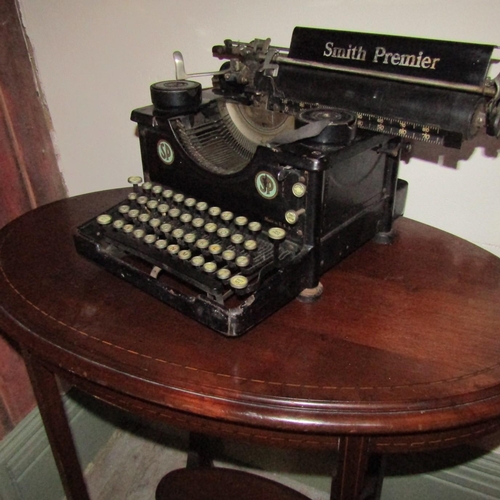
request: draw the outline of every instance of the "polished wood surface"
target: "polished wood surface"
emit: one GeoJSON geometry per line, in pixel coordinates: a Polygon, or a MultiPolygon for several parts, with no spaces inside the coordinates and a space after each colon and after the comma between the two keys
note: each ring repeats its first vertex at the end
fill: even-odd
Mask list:
{"type": "Polygon", "coordinates": [[[226,499],[251,500],[308,500],[307,497],[277,482],[242,471],[222,468],[201,468],[197,469],[177,469],[167,474],[160,482],[156,491],[155,500],[203,500],[226,499]]]}
{"type": "MultiPolygon", "coordinates": [[[[344,453],[344,461],[364,474],[367,454],[436,448],[457,444],[496,429],[500,415],[500,259],[454,236],[405,218],[396,222],[397,238],[391,246],[367,244],[321,278],[325,294],[314,305],[294,301],[240,338],[226,338],[189,319],[76,254],[71,236],[74,228],[124,196],[123,189],[72,198],[43,207],[15,221],[0,232],[0,329],[19,344],[31,359],[112,404],[197,431],[283,446],[329,447],[344,453]]],[[[339,491],[354,488],[351,474],[340,479],[346,484],[339,491]]]]}

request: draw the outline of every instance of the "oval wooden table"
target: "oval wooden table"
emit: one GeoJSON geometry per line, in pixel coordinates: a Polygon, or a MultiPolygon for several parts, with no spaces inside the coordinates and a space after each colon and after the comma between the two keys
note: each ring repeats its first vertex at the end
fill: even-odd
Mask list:
{"type": "Polygon", "coordinates": [[[75,227],[122,198],[124,190],[113,190],[63,200],[35,210],[6,226],[0,233],[0,329],[20,346],[26,361],[51,444],[69,499],[88,499],[55,378],[59,375],[92,395],[131,412],[204,434],[288,447],[328,448],[339,453],[339,466],[332,485],[332,499],[358,499],[362,491],[369,457],[394,452],[411,452],[456,445],[496,430],[500,423],[500,259],[452,235],[404,218],[397,222],[398,239],[391,246],[366,245],[321,278],[325,290],[322,299],[315,304],[291,303],[240,338],[225,338],[191,320],[76,254],[71,236],[75,227]]]}

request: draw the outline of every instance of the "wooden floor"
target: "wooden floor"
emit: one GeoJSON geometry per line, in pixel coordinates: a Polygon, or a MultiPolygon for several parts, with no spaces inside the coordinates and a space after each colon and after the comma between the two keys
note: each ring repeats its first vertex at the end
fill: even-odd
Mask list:
{"type": "MultiPolygon", "coordinates": [[[[174,469],[184,467],[186,462],[185,441],[181,438],[174,438],[170,437],[166,440],[159,440],[156,431],[144,429],[130,431],[121,429],[116,431],[112,439],[101,451],[96,460],[87,470],[86,477],[90,495],[93,500],[154,500],[156,486],[165,473],[174,469]]],[[[284,475],[274,472],[265,472],[253,469],[252,471],[274,480],[284,483],[309,497],[313,500],[329,500],[329,494],[284,475]]],[[[215,465],[250,470],[250,469],[220,460],[215,465]]]]}

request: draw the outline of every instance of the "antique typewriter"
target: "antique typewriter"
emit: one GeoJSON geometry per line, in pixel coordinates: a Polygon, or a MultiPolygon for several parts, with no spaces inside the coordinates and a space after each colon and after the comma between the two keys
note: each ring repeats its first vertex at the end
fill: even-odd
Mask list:
{"type": "Polygon", "coordinates": [[[494,46],[315,29],[295,28],[289,50],[272,46],[269,39],[242,43],[228,40],[212,49],[215,57],[226,62],[212,75],[212,88],[204,90],[193,78],[208,74],[186,75],[181,53],[174,52],[177,79],[151,85],[152,105],[133,110],[131,119],[138,124],[144,177],[130,177],[131,191],[123,201],[79,227],[74,237],[80,253],[164,302],[226,336],[238,336],[293,299],[313,301],[321,297],[320,275],[371,239],[389,244],[393,237],[393,221],[403,213],[408,184],[398,178],[398,164],[411,139],[457,148],[484,127],[489,135],[500,136],[499,80],[488,77],[494,46]]]}

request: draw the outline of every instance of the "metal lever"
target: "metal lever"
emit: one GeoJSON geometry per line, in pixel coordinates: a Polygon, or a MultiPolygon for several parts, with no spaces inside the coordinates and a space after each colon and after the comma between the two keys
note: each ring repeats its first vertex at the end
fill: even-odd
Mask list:
{"type": "Polygon", "coordinates": [[[176,80],[186,80],[193,77],[205,77],[219,75],[227,73],[230,69],[215,72],[211,72],[188,74],[186,73],[184,61],[182,53],[179,51],[175,51],[173,54],[174,63],[175,67],[176,80]]]}

